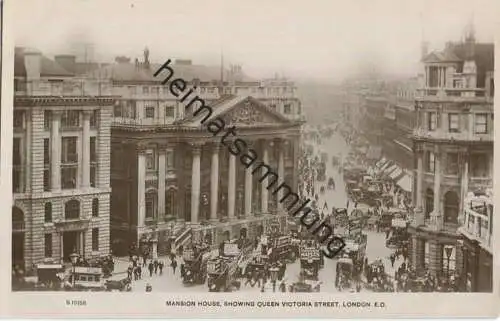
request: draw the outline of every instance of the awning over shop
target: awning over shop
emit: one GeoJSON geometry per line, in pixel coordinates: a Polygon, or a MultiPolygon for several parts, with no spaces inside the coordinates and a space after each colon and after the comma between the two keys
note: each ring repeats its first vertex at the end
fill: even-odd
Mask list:
{"type": "Polygon", "coordinates": [[[397,183],[397,185],[401,187],[404,191],[409,192],[411,192],[413,183],[412,176],[408,175],[410,174],[405,174],[397,183]]]}
{"type": "Polygon", "coordinates": [[[378,168],[380,168],[385,164],[386,164],[387,161],[385,157],[382,157],[376,164],[375,166],[378,168]]]}
{"type": "Polygon", "coordinates": [[[389,167],[384,170],[383,169],[383,173],[386,175],[389,175],[399,167],[395,164],[389,167]]]}
{"type": "Polygon", "coordinates": [[[398,167],[388,175],[392,178],[390,179],[395,179],[403,173],[402,169],[398,167]]]}
{"type": "Polygon", "coordinates": [[[379,146],[370,146],[368,150],[366,155],[367,159],[374,160],[379,159],[381,155],[382,151],[382,148],[379,146]]]}
{"type": "Polygon", "coordinates": [[[388,161],[384,164],[383,164],[381,168],[380,167],[381,172],[383,172],[391,166],[392,162],[390,160],[388,161]]]}

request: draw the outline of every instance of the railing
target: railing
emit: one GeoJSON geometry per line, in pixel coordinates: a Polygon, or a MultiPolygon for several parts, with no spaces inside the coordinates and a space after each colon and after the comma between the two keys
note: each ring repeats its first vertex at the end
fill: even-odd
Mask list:
{"type": "Polygon", "coordinates": [[[441,99],[449,101],[449,100],[464,101],[483,101],[493,103],[493,97],[485,96],[485,88],[442,88],[429,87],[417,89],[416,100],[431,100],[433,101],[441,99]]]}
{"type": "Polygon", "coordinates": [[[113,120],[113,125],[136,126],[157,126],[170,125],[176,120],[173,118],[149,118],[139,119],[120,117],[114,117],[113,120]]]}
{"type": "Polygon", "coordinates": [[[54,82],[56,81],[40,80],[28,81],[18,84],[22,89],[15,90],[15,95],[18,96],[24,95],[25,96],[108,96],[112,95],[112,91],[111,82],[97,79],[65,79],[64,81],[54,82]]]}
{"type": "Polygon", "coordinates": [[[453,133],[445,131],[439,130],[431,131],[421,128],[417,128],[413,130],[413,136],[417,138],[426,138],[440,140],[470,141],[493,141],[493,133],[481,134],[475,134],[465,131],[457,133],[453,133]]]}
{"type": "Polygon", "coordinates": [[[490,187],[490,189],[493,185],[493,181],[491,177],[470,177],[469,180],[469,189],[487,188],[490,187]]]}

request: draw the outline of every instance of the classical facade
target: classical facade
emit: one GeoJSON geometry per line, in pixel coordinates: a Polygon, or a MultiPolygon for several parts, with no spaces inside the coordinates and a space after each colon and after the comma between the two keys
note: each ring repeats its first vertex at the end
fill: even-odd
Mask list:
{"type": "Polygon", "coordinates": [[[64,67],[36,51],[16,47],[15,58],[15,88],[13,126],[13,147],[12,180],[13,194],[12,221],[12,254],[13,264],[30,269],[32,265],[48,259],[67,260],[72,252],[76,252],[86,258],[109,254],[109,206],[111,193],[109,176],[110,166],[110,135],[113,98],[105,95],[111,90],[107,83],[75,77],[69,65],[64,67]]]}
{"type": "Polygon", "coordinates": [[[457,268],[460,272],[462,289],[467,292],[492,292],[493,288],[493,241],[492,243],[494,206],[492,190],[488,190],[484,195],[476,195],[470,192],[464,202],[464,220],[463,224],[459,229],[460,236],[458,243],[457,251],[461,254],[462,260],[462,264],[457,268]]]}
{"type": "MultiPolygon", "coordinates": [[[[262,233],[270,221],[277,221],[285,229],[286,213],[279,208],[276,195],[269,192],[259,180],[261,176],[252,174],[220,142],[220,137],[214,137],[186,107],[169,89],[169,83],[161,84],[162,78],[153,77],[162,64],[150,64],[147,49],[142,62],[120,57],[115,64],[96,71],[93,75],[110,78],[113,83],[113,93],[121,98],[114,108],[111,144],[112,155],[111,166],[112,193],[111,210],[111,236],[115,253],[124,254],[132,243],[150,247],[154,255],[169,252],[172,246],[177,247],[192,239],[201,239],[215,246],[222,240],[243,235],[252,236],[262,233]]],[[[221,117],[230,126],[235,126],[239,137],[243,139],[295,190],[297,184],[296,169],[302,120],[300,101],[296,97],[296,85],[284,79],[252,80],[242,73],[241,66],[231,66],[229,72],[218,67],[194,65],[189,60],[178,60],[171,64],[176,76],[186,81],[189,89],[196,87],[196,94],[214,109],[213,117],[221,117]]]]}
{"type": "Polygon", "coordinates": [[[462,259],[460,253],[456,251],[459,224],[464,220],[464,201],[469,192],[479,194],[492,187],[493,165],[493,79],[492,75],[494,55],[493,44],[476,43],[471,31],[462,43],[448,43],[443,51],[430,53],[423,59],[424,71],[418,95],[415,99],[416,115],[416,127],[413,133],[415,168],[414,193],[415,219],[410,228],[412,236],[412,249],[411,264],[418,270],[428,270],[435,274],[448,276],[457,271],[462,259]]]}

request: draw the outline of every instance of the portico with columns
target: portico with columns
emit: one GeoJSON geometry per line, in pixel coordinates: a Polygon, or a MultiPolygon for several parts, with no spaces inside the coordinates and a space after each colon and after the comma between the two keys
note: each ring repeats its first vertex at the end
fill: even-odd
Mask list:
{"type": "MultiPolygon", "coordinates": [[[[273,178],[261,179],[267,170],[252,171],[262,162],[269,165],[279,178],[273,186],[277,187],[283,180],[295,192],[297,188],[296,160],[299,147],[300,127],[302,123],[290,120],[251,97],[232,97],[212,106],[213,112],[207,123],[216,118],[224,120],[226,130],[234,125],[236,136],[229,136],[221,143],[222,136],[227,132],[223,131],[215,136],[199,124],[205,113],[183,120],[180,124],[151,132],[135,132],[133,140],[130,132],[124,130],[119,141],[123,151],[116,156],[124,162],[134,178],[127,189],[136,191],[136,196],[130,199],[129,213],[121,213],[122,217],[128,219],[130,228],[129,239],[158,244],[158,253],[165,253],[172,246],[166,244],[181,237],[185,232],[192,239],[201,239],[214,246],[226,238],[237,238],[242,234],[252,237],[263,232],[270,220],[279,222],[282,229],[286,229],[286,212],[277,201],[283,196],[266,188],[273,178]],[[245,141],[247,148],[255,151],[257,159],[248,169],[240,159],[246,152],[235,153],[235,139],[245,141]],[[134,152],[134,159],[130,156],[129,152],[134,152]]],[[[125,188],[115,194],[117,198],[122,198],[117,193],[125,193],[125,188]]]]}

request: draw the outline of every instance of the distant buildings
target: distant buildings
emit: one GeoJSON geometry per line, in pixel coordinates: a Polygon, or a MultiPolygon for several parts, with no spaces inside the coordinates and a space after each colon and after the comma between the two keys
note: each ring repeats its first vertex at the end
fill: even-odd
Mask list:
{"type": "MultiPolygon", "coordinates": [[[[461,238],[457,229],[462,226],[461,230],[466,239],[484,238],[486,233],[491,233],[491,215],[488,201],[484,201],[481,210],[476,210],[476,205],[470,205],[478,201],[465,201],[471,193],[478,196],[486,194],[487,189],[492,188],[493,164],[493,107],[494,85],[493,81],[494,53],[493,44],[476,43],[472,29],[466,36],[464,41],[457,43],[447,43],[445,49],[427,54],[423,59],[424,72],[422,74],[419,92],[415,99],[416,113],[416,123],[413,135],[415,167],[414,198],[415,208],[415,220],[410,229],[412,236],[411,265],[418,270],[428,270],[441,277],[460,276],[465,280],[462,272],[477,273],[492,270],[474,265],[464,265],[464,251],[457,251],[457,240],[461,238]],[[470,228],[471,224],[479,224],[476,229],[470,228]]],[[[473,253],[484,258],[481,264],[488,264],[488,259],[475,247],[466,256],[473,253]]],[[[473,282],[473,287],[485,289],[484,282],[479,285],[473,282]]],[[[478,242],[479,246],[483,246],[486,242],[478,242]]],[[[475,281],[480,276],[471,276],[475,281]]],[[[467,241],[463,244],[471,244],[467,241]]]]}
{"type": "Polygon", "coordinates": [[[110,95],[110,84],[103,81],[91,80],[75,76],[72,57],[58,57],[54,61],[33,50],[22,48],[15,48],[14,91],[12,187],[14,202],[12,210],[12,254],[13,264],[30,269],[32,265],[48,259],[68,260],[71,253],[75,252],[87,258],[109,254],[109,205],[111,192],[109,174],[111,117],[114,99],[110,95]]]}

